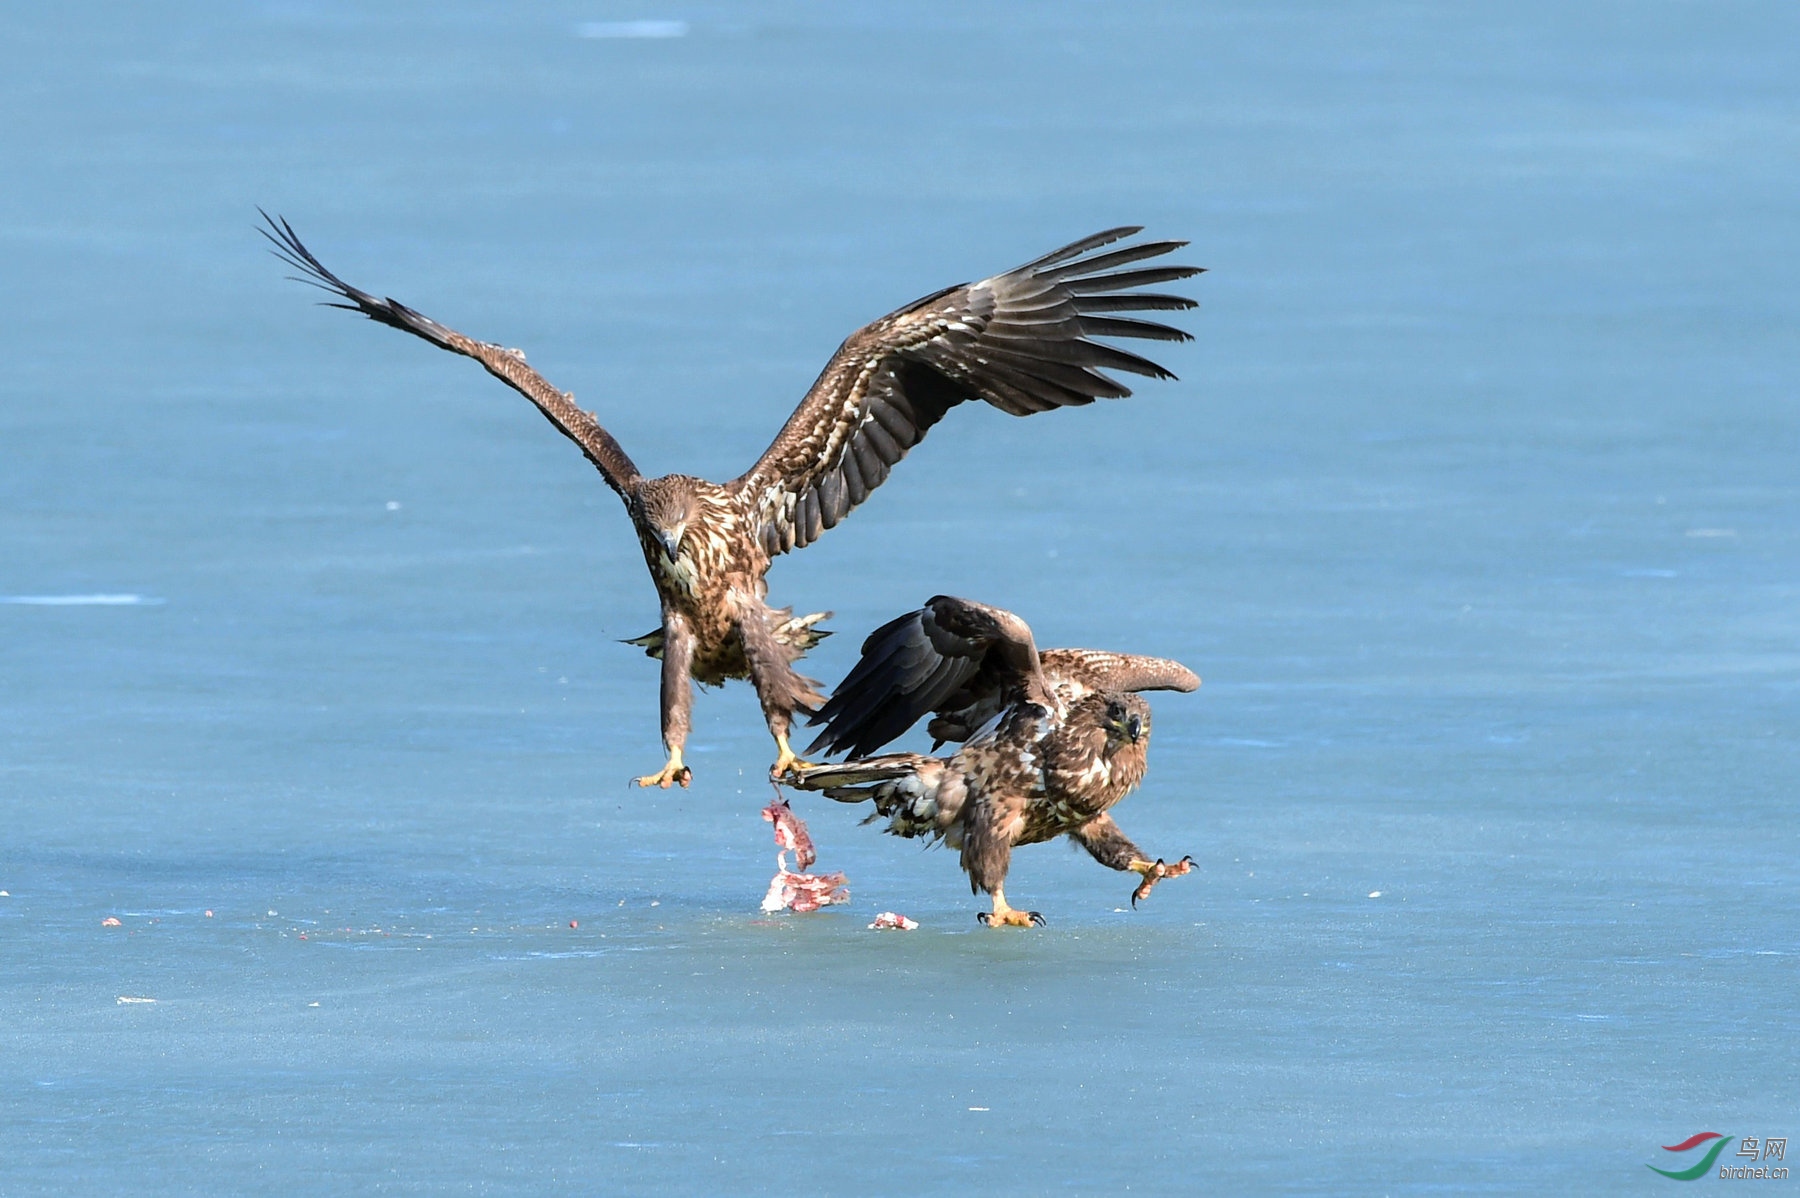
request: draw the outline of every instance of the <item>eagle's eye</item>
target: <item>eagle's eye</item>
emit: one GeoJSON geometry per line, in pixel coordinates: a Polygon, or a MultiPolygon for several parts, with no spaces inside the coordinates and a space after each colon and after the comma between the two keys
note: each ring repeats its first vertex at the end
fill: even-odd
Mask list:
{"type": "Polygon", "coordinates": [[[1124,708],[1116,703],[1109,703],[1106,710],[1106,721],[1109,725],[1122,726],[1126,716],[1124,708]]]}

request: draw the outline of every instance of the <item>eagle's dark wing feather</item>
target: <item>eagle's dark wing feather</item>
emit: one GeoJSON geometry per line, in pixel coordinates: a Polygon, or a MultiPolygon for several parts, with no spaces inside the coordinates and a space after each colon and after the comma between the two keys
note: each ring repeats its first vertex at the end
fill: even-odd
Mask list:
{"type": "Polygon", "coordinates": [[[616,441],[591,414],[577,407],[572,394],[558,390],[527,364],[522,353],[469,338],[392,299],[380,299],[344,282],[326,267],[303,245],[287,221],[262,213],[268,227],[259,231],[274,244],[276,255],[300,273],[296,278],[350,302],[332,302],[325,305],[360,312],[376,321],[418,336],[445,350],[473,358],[495,376],[533,402],[551,423],[577,444],[615,491],[624,497],[627,487],[640,477],[637,467],[616,441]]]}
{"type": "Polygon", "coordinates": [[[1186,297],[1138,292],[1135,288],[1191,277],[1199,268],[1172,266],[1114,269],[1178,249],[1185,241],[1152,241],[1093,255],[1096,250],[1141,231],[1128,226],[1095,234],[999,276],[937,292],[863,328],[843,343],[767,451],[748,472],[733,482],[771,556],[809,544],[866,498],[913,445],[954,405],[977,398],[1017,416],[1130,395],[1130,389],[1103,372],[1110,369],[1160,379],[1174,376],[1144,357],[1092,339],[1098,337],[1186,341],[1190,335],[1167,325],[1108,313],[1192,308],[1186,297]]]}
{"type": "Polygon", "coordinates": [[[1191,692],[1200,686],[1200,678],[1187,668],[1174,660],[1085,649],[1049,649],[1040,652],[1044,672],[1053,685],[1067,680],[1085,691],[1136,692],[1151,690],[1168,690],[1191,692]]]}
{"type": "Polygon", "coordinates": [[[966,600],[937,595],[923,607],[879,627],[865,640],[860,660],[811,721],[826,726],[808,751],[866,756],[903,734],[926,713],[951,709],[960,711],[987,698],[998,711],[1000,704],[1022,701],[1047,703],[1052,700],[1029,627],[1011,612],[966,600]]]}

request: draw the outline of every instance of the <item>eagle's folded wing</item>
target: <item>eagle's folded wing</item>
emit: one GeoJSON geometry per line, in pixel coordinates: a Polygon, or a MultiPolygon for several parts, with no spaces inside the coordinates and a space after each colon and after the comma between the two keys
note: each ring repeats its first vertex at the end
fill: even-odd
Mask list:
{"type": "Polygon", "coordinates": [[[628,486],[640,477],[638,469],[614,438],[591,415],[577,406],[572,394],[560,391],[527,364],[522,352],[474,340],[431,319],[393,299],[381,299],[352,286],[337,277],[309,251],[285,220],[264,214],[268,228],[260,230],[275,246],[275,254],[301,274],[295,278],[350,301],[325,305],[360,312],[374,320],[422,338],[443,349],[475,359],[493,375],[528,398],[561,431],[577,444],[614,490],[624,497],[628,486]]]}
{"type": "Polygon", "coordinates": [[[1029,627],[1017,616],[996,607],[939,595],[925,605],[878,628],[865,640],[860,660],[811,721],[826,726],[809,751],[835,753],[841,750],[863,758],[901,735],[927,713],[993,709],[1019,700],[1048,703],[1051,698],[1029,627]]]}
{"type": "Polygon", "coordinates": [[[1188,340],[1190,335],[1174,327],[1112,313],[1192,308],[1192,299],[1134,289],[1190,277],[1200,269],[1186,266],[1121,267],[1170,252],[1186,242],[1156,240],[1101,253],[1091,252],[1141,231],[1129,226],[1097,233],[999,276],[937,292],[861,329],[843,343],[767,451],[750,470],[731,484],[745,504],[767,552],[773,555],[810,544],[864,499],[951,406],[977,398],[1017,416],[1131,394],[1129,389],[1103,372],[1110,369],[1156,378],[1173,378],[1167,370],[1133,353],[1093,340],[1098,337],[1188,340]]]}
{"type": "Polygon", "coordinates": [[[1067,681],[1086,691],[1135,692],[1154,690],[1193,691],[1201,685],[1199,677],[1180,663],[1169,659],[1082,649],[1048,649],[1040,652],[1044,673],[1053,684],[1067,681]]]}

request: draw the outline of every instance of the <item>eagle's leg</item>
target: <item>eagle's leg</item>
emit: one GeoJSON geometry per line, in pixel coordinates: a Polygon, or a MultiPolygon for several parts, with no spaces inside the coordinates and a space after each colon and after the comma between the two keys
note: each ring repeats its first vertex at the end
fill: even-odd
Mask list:
{"type": "Polygon", "coordinates": [[[692,690],[689,677],[694,645],[693,635],[685,620],[674,612],[665,612],[661,681],[661,721],[663,740],[670,757],[660,772],[634,778],[634,784],[641,787],[655,786],[666,789],[676,782],[685,788],[691,783],[692,771],[683,762],[683,749],[690,726],[692,690]]]}
{"type": "Polygon", "coordinates": [[[777,760],[770,768],[770,778],[778,781],[794,770],[812,765],[799,757],[790,746],[788,737],[793,711],[807,709],[824,701],[814,690],[815,684],[793,671],[794,651],[776,639],[771,624],[771,614],[761,602],[741,606],[738,622],[751,680],[756,690],[768,728],[777,745],[777,760]]]}
{"type": "Polygon", "coordinates": [[[1007,903],[1002,886],[996,885],[991,891],[992,913],[977,913],[978,921],[988,927],[1016,926],[1020,927],[1043,926],[1047,923],[1038,911],[1022,911],[1013,908],[1007,903]]]}
{"type": "Polygon", "coordinates": [[[1099,863],[1116,870],[1134,872],[1143,878],[1131,897],[1132,905],[1147,897],[1158,882],[1165,878],[1185,875],[1192,870],[1192,858],[1185,856],[1173,866],[1160,859],[1152,861],[1123,833],[1109,815],[1104,814],[1069,833],[1099,863]]]}
{"type": "Polygon", "coordinates": [[[1014,796],[984,792],[978,795],[966,826],[960,860],[970,879],[972,889],[984,890],[991,896],[992,912],[977,913],[978,922],[989,927],[1044,925],[1045,921],[1039,912],[1016,910],[1009,905],[1004,894],[1004,882],[1010,866],[1011,840],[1005,828],[1022,807],[1022,802],[1014,796]]]}

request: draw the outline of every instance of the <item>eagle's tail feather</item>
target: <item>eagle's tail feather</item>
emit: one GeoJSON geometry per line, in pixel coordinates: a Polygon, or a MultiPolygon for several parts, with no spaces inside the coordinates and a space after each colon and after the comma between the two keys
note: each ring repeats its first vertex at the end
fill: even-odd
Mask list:
{"type": "MultiPolygon", "coordinates": [[[[799,617],[791,617],[791,609],[781,609],[771,614],[780,618],[771,625],[771,633],[775,640],[792,651],[792,660],[796,659],[819,644],[825,638],[831,635],[833,631],[817,627],[819,622],[830,617],[832,612],[818,612],[799,617]]],[[[651,658],[660,660],[663,650],[665,634],[661,626],[637,638],[622,639],[621,643],[642,647],[651,658]]],[[[823,703],[823,696],[815,696],[819,703],[823,703]]],[[[818,684],[811,680],[807,680],[815,689],[818,684]]]]}
{"type": "Polygon", "coordinates": [[[947,772],[943,759],[912,753],[899,753],[835,764],[807,765],[790,774],[791,784],[800,789],[822,792],[838,802],[873,802],[876,811],[869,819],[887,818],[889,832],[903,837],[940,836],[944,833],[938,792],[947,772]]]}
{"type": "Polygon", "coordinates": [[[774,614],[783,618],[773,626],[772,633],[776,640],[797,650],[796,657],[814,648],[825,638],[833,634],[830,630],[816,627],[819,622],[830,617],[832,612],[817,612],[798,617],[791,617],[791,609],[780,609],[774,614]]]}
{"type": "Polygon", "coordinates": [[[663,654],[665,635],[663,628],[659,627],[637,638],[622,639],[620,643],[638,646],[645,649],[646,655],[654,659],[660,660],[663,654]]]}

